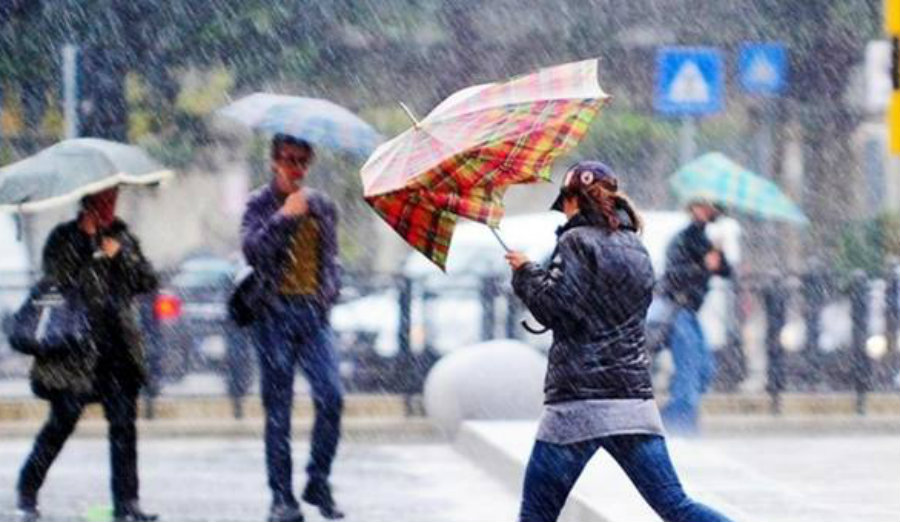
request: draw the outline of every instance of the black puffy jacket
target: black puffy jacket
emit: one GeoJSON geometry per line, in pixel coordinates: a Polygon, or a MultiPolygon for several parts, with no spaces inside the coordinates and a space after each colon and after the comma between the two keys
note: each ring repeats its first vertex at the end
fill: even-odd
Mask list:
{"type": "Polygon", "coordinates": [[[715,248],[707,236],[704,223],[694,221],[675,237],[667,248],[666,259],[666,268],[661,281],[662,293],[675,302],[696,312],[701,308],[709,289],[709,282],[712,276],[731,277],[731,268],[723,253],[720,268],[716,273],[706,267],[704,257],[715,248]]]}
{"type": "Polygon", "coordinates": [[[545,381],[545,403],[587,399],[653,398],[649,366],[650,361],[645,346],[645,317],[652,298],[654,279],[650,258],[627,217],[621,212],[623,226],[615,233],[593,225],[579,213],[558,230],[557,249],[547,268],[529,262],[513,273],[513,288],[537,320],[553,330],[553,343],[550,349],[548,370],[545,381]]]}
{"type": "Polygon", "coordinates": [[[50,357],[36,357],[31,370],[32,389],[40,397],[49,398],[58,393],[71,394],[92,400],[96,398],[96,382],[98,378],[98,369],[105,360],[114,362],[122,383],[137,388],[146,380],[145,354],[136,300],[137,295],[154,291],[158,285],[157,275],[143,254],[138,241],[130,232],[125,223],[117,219],[102,233],[119,241],[121,245],[120,253],[112,259],[96,255],[99,240],[82,232],[77,219],[59,225],[50,233],[43,251],[43,269],[47,277],[58,285],[63,292],[79,296],[87,306],[92,333],[97,338],[90,348],[50,357]]]}

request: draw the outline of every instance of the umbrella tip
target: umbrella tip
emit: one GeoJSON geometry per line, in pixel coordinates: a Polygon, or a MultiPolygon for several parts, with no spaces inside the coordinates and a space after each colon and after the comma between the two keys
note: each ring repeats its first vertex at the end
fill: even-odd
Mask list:
{"type": "Polygon", "coordinates": [[[398,103],[413,123],[414,128],[419,129],[419,122],[410,109],[407,105],[402,102],[398,102],[398,103]]]}

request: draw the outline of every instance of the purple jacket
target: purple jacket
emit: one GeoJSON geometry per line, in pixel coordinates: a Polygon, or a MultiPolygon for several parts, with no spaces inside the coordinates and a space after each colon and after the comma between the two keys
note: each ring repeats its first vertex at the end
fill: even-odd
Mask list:
{"type": "MultiPolygon", "coordinates": [[[[298,224],[308,216],[286,217],[278,213],[285,199],[270,183],[251,194],[242,221],[241,231],[243,252],[247,261],[261,278],[264,290],[271,298],[276,294],[283,275],[283,266],[290,248],[290,242],[298,224]]],[[[318,281],[319,287],[317,298],[325,311],[336,302],[340,291],[340,266],[338,260],[337,225],[338,214],[336,206],[325,193],[307,188],[308,195],[309,214],[317,219],[320,233],[320,253],[318,281]]]]}

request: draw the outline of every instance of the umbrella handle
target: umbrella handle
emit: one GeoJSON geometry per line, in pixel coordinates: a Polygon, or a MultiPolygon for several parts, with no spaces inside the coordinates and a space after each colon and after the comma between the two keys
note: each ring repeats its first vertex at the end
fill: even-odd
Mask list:
{"type": "Polygon", "coordinates": [[[503,240],[498,233],[496,228],[492,227],[488,227],[492,233],[506,252],[511,252],[511,250],[503,240]]]}

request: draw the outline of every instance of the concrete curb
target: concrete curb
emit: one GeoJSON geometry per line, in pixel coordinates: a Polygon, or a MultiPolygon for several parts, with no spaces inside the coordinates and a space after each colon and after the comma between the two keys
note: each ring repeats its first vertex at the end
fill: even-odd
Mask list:
{"type": "MultiPolygon", "coordinates": [[[[847,393],[819,394],[790,393],[782,395],[780,416],[771,416],[771,398],[764,394],[710,394],[704,397],[702,408],[703,418],[746,416],[781,418],[810,418],[815,416],[842,418],[900,418],[900,393],[882,393],[868,395],[866,402],[866,413],[863,417],[856,414],[856,395],[847,393]]],[[[232,407],[230,399],[220,395],[178,395],[160,397],[155,400],[154,411],[156,419],[232,419],[232,407]]],[[[404,396],[388,394],[347,394],[345,398],[345,417],[402,417],[406,414],[404,396]]],[[[47,402],[36,397],[0,397],[0,423],[19,421],[43,421],[47,414],[47,402]]],[[[243,401],[245,418],[254,419],[264,417],[259,395],[249,395],[243,401]]],[[[311,417],[313,412],[311,401],[303,394],[297,394],[294,407],[294,415],[302,418],[311,417]]],[[[95,404],[86,409],[83,417],[102,419],[102,411],[95,404]]],[[[140,402],[141,416],[145,416],[146,405],[142,397],[140,402]]],[[[667,400],[664,395],[656,399],[661,406],[667,400]]]]}
{"type": "MultiPolygon", "coordinates": [[[[715,444],[705,444],[703,439],[670,438],[667,443],[675,461],[682,464],[679,470],[695,499],[721,510],[733,519],[750,521],[767,520],[767,514],[757,509],[805,509],[793,489],[781,487],[781,483],[734,458],[715,444]]],[[[757,416],[738,415],[713,418],[704,433],[718,436],[718,432],[760,442],[765,439],[757,434],[776,436],[768,446],[792,440],[792,447],[801,447],[809,440],[850,434],[854,444],[866,445],[866,440],[884,441],[886,433],[892,437],[900,432],[900,417],[867,418],[835,416],[825,418],[812,416],[788,419],[757,416]]],[[[598,452],[573,490],[558,520],[565,522],[648,522],[659,519],[641,498],[626,476],[605,452],[598,452]]],[[[470,421],[463,424],[455,440],[454,448],[501,482],[513,494],[520,494],[537,423],[527,421],[470,421]]],[[[803,520],[816,520],[815,516],[810,517],[805,514],[803,520]]],[[[821,503],[821,494],[816,502],[821,503]]]]}
{"type": "Polygon", "coordinates": [[[763,436],[804,435],[814,434],[821,435],[850,434],[858,436],[900,434],[900,415],[869,415],[863,416],[851,414],[803,415],[760,415],[750,414],[742,415],[728,414],[726,415],[707,415],[701,419],[701,430],[704,435],[726,436],[731,435],[759,435],[763,436]]]}
{"type": "MultiPolygon", "coordinates": [[[[186,396],[176,397],[161,397],[154,400],[154,420],[176,419],[187,420],[218,419],[224,420],[232,419],[232,404],[228,397],[186,396]]],[[[401,418],[405,416],[405,406],[403,396],[382,394],[349,394],[344,397],[344,417],[401,418]]],[[[31,397],[0,399],[0,422],[23,421],[42,421],[47,417],[48,403],[40,399],[31,397]]],[[[245,419],[263,419],[263,410],[259,395],[247,396],[243,401],[245,419]]],[[[308,396],[299,394],[295,397],[293,411],[295,417],[304,418],[311,418],[313,414],[313,405],[308,396]]],[[[98,404],[90,404],[83,414],[83,419],[103,419],[102,410],[98,404]]],[[[147,405],[143,397],[139,399],[139,417],[146,418],[147,405]]]]}
{"type": "MultiPolygon", "coordinates": [[[[158,439],[188,437],[207,438],[262,438],[264,434],[264,421],[259,419],[152,420],[140,419],[138,423],[139,437],[143,439],[158,439]]],[[[443,438],[441,434],[427,419],[419,417],[404,418],[345,418],[342,422],[342,435],[344,440],[371,443],[421,442],[432,442],[443,438]]],[[[5,440],[16,438],[33,438],[41,428],[42,422],[29,421],[25,422],[0,422],[0,439],[5,440]]],[[[103,419],[84,419],[78,423],[74,437],[87,438],[106,438],[108,426],[103,419]]],[[[309,438],[312,426],[312,418],[295,418],[291,425],[294,438],[309,438]]]]}
{"type": "MultiPolygon", "coordinates": [[[[500,481],[513,494],[520,495],[527,461],[527,456],[524,461],[519,455],[528,455],[528,449],[521,446],[522,440],[508,440],[512,446],[499,447],[495,442],[484,436],[474,427],[478,423],[463,423],[455,443],[455,449],[500,481]]],[[[568,500],[564,509],[559,518],[559,522],[617,522],[606,517],[590,506],[578,493],[573,491],[568,500]]]]}

